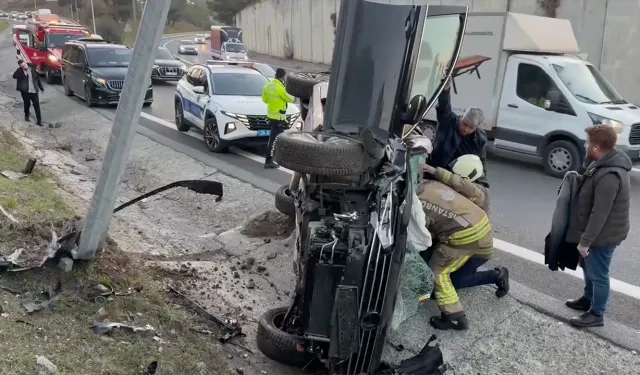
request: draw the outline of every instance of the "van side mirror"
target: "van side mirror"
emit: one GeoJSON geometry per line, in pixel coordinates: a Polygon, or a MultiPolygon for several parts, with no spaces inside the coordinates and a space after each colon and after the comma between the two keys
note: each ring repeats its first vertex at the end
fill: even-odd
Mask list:
{"type": "Polygon", "coordinates": [[[413,97],[410,101],[405,112],[402,114],[402,119],[405,124],[415,124],[419,122],[423,118],[426,113],[427,107],[427,100],[424,95],[419,94],[413,97]]]}
{"type": "Polygon", "coordinates": [[[551,111],[560,113],[569,114],[574,113],[570,106],[562,100],[562,96],[559,90],[554,89],[547,92],[547,98],[544,103],[544,107],[547,111],[551,111]]]}

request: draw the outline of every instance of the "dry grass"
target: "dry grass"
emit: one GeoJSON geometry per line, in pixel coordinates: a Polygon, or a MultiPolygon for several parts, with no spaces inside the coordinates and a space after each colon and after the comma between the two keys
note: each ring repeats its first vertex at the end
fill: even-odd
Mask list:
{"type": "MultiPolygon", "coordinates": [[[[112,375],[142,374],[141,370],[154,360],[158,361],[160,374],[193,375],[231,374],[224,362],[215,338],[201,335],[190,330],[191,326],[206,327],[204,322],[169,299],[162,286],[168,280],[158,280],[143,262],[120,251],[116,243],[110,240],[107,249],[99,260],[74,264],[73,272],[63,273],[53,266],[17,273],[0,273],[0,286],[19,292],[15,294],[4,289],[0,290],[0,353],[0,375],[37,375],[36,355],[42,355],[58,366],[58,375],[112,375]],[[90,328],[94,315],[102,306],[109,312],[109,320],[139,326],[152,325],[163,342],[154,341],[154,333],[138,333],[116,332],[111,335],[96,335],[90,328]],[[55,287],[60,282],[66,297],[47,309],[27,315],[22,302],[42,299],[41,290],[55,287]],[[129,295],[95,299],[89,297],[96,283],[111,287],[117,292],[133,291],[129,295]]],[[[54,181],[45,171],[38,170],[29,178],[12,182],[0,176],[0,200],[17,219],[28,223],[28,231],[25,226],[9,225],[6,218],[0,214],[0,252],[6,253],[18,243],[26,247],[45,242],[52,222],[61,225],[73,217],[73,212],[56,193],[54,181]]],[[[8,132],[0,131],[0,169],[22,170],[25,159],[18,151],[18,142],[8,132]]]]}

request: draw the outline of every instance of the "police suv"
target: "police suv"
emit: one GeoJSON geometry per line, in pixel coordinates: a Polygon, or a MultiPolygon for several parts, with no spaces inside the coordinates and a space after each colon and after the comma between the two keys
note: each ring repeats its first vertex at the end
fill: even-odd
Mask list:
{"type": "MultiPolygon", "coordinates": [[[[267,106],[262,100],[262,89],[270,80],[250,63],[234,62],[222,62],[210,60],[204,65],[195,65],[186,71],[178,83],[175,95],[175,124],[179,131],[187,131],[193,126],[203,130],[205,143],[212,152],[225,152],[231,143],[255,144],[259,145],[268,143],[270,127],[267,117],[267,106]]],[[[299,108],[293,104],[289,104],[286,113],[287,131],[302,130],[302,121],[299,108]]]]}

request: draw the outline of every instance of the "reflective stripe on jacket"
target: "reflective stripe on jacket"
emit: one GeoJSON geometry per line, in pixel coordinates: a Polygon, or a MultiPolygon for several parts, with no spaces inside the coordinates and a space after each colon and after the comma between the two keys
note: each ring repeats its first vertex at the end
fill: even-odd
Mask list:
{"type": "Polygon", "coordinates": [[[279,79],[273,79],[263,87],[262,98],[263,102],[267,104],[268,109],[267,118],[274,120],[286,120],[285,112],[287,108],[287,103],[294,103],[294,98],[287,93],[284,85],[279,79]]]}
{"type": "Polygon", "coordinates": [[[453,247],[473,247],[486,252],[491,244],[491,225],[487,215],[480,207],[450,187],[439,181],[430,180],[422,183],[418,188],[418,195],[426,215],[429,231],[442,242],[453,247]],[[482,239],[482,250],[478,245],[482,239]]]}

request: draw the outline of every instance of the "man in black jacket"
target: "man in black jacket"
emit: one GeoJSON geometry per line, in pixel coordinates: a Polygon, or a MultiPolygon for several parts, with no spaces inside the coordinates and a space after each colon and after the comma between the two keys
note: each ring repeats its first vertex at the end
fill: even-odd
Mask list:
{"type": "Polygon", "coordinates": [[[42,126],[42,122],[38,91],[39,89],[42,93],[44,89],[39,76],[35,69],[22,60],[18,60],[18,69],[14,72],[13,77],[16,81],[16,88],[22,95],[24,105],[25,121],[29,122],[31,104],[33,104],[34,110],[36,115],[37,125],[42,126]]]}
{"type": "Polygon", "coordinates": [[[460,116],[456,115],[452,110],[451,105],[451,95],[450,93],[451,81],[449,81],[440,95],[438,99],[438,104],[436,108],[437,116],[438,126],[435,138],[434,150],[428,163],[434,167],[438,167],[448,169],[451,162],[462,155],[471,154],[478,155],[481,159],[484,165],[485,174],[475,182],[488,188],[489,184],[486,175],[486,152],[485,147],[487,139],[487,135],[479,126],[484,120],[484,113],[480,108],[470,107],[460,116]]]}
{"type": "Polygon", "coordinates": [[[631,159],[624,152],[616,150],[617,133],[611,126],[597,125],[586,129],[587,134],[586,151],[587,159],[593,160],[581,177],[577,192],[576,202],[573,206],[566,241],[578,244],[577,249],[581,256],[581,264],[584,271],[585,286],[583,296],[575,300],[567,301],[566,306],[586,313],[569,321],[572,325],[578,327],[595,327],[604,325],[603,316],[607,307],[610,291],[610,283],[609,270],[615,248],[626,239],[630,228],[630,179],[629,172],[632,167],[631,159]]]}

